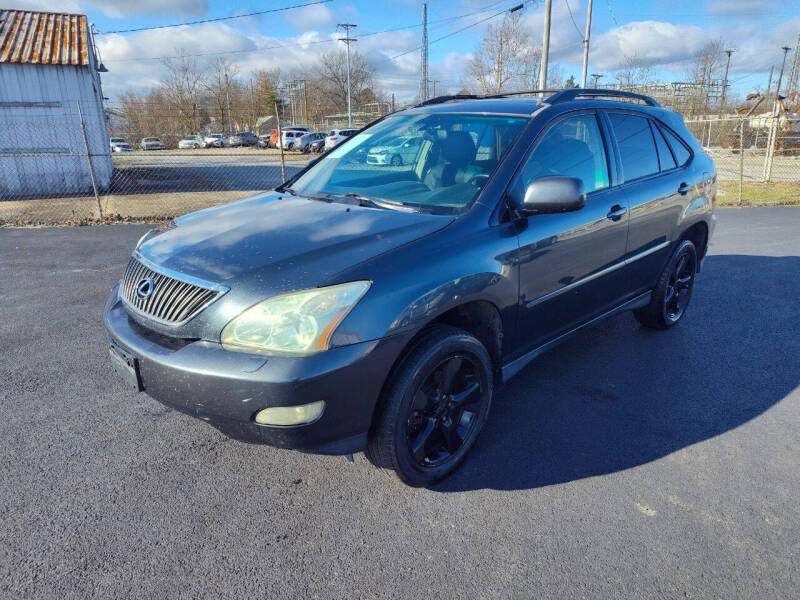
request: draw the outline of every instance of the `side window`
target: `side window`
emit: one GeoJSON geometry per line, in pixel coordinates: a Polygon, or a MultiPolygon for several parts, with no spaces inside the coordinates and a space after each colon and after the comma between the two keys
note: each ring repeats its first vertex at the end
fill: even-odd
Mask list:
{"type": "Polygon", "coordinates": [[[683,166],[689,159],[691,155],[685,144],[667,129],[659,127],[664,135],[672,150],[679,166],[683,166]]]}
{"type": "Polygon", "coordinates": [[[659,163],[653,136],[650,127],[648,118],[613,112],[608,114],[614,131],[621,158],[624,180],[628,181],[659,172],[659,163]]]}
{"type": "Polygon", "coordinates": [[[532,182],[539,178],[551,176],[567,176],[581,179],[586,193],[608,187],[609,181],[607,158],[601,133],[596,118],[593,114],[565,118],[549,130],[539,142],[521,171],[521,182],[524,189],[532,182]]]}
{"type": "Polygon", "coordinates": [[[650,123],[653,128],[653,134],[655,138],[661,170],[664,171],[675,168],[677,166],[672,153],[659,128],[654,123],[650,123]]]}

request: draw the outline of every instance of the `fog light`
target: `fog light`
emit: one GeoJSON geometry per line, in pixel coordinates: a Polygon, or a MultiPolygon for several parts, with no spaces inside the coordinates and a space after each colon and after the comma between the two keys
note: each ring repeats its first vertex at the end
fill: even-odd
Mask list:
{"type": "Polygon", "coordinates": [[[297,406],[269,407],[258,412],[255,417],[255,421],[259,424],[264,425],[288,426],[309,423],[315,420],[322,414],[325,404],[324,400],[297,406]]]}

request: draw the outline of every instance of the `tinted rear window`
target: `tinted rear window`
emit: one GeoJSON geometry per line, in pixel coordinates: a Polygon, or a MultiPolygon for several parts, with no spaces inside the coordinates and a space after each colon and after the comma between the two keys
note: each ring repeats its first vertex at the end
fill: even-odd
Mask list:
{"type": "Polygon", "coordinates": [[[682,141],[681,141],[667,129],[659,127],[663,133],[673,152],[679,166],[683,166],[690,158],[691,154],[682,141]]]}
{"type": "Polygon", "coordinates": [[[624,180],[628,181],[659,172],[659,163],[655,145],[648,118],[619,113],[610,113],[609,116],[612,123],[620,154],[623,170],[624,180]]]}
{"type": "Polygon", "coordinates": [[[653,124],[653,132],[656,142],[661,169],[663,171],[671,169],[677,166],[674,158],[663,136],[658,127],[653,124]]]}

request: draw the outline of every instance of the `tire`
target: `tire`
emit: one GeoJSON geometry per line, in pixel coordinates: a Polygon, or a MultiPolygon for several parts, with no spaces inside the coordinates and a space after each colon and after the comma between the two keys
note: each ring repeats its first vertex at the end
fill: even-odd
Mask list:
{"type": "Polygon", "coordinates": [[[493,393],[493,368],[488,352],[476,338],[459,329],[444,325],[435,327],[424,333],[390,374],[378,405],[368,437],[366,456],[375,466],[393,470],[404,483],[417,487],[426,486],[451,474],[459,465],[475,442],[489,415],[493,393]]]}
{"type": "Polygon", "coordinates": [[[654,329],[665,330],[674,327],[686,313],[692,295],[697,267],[697,253],[694,244],[687,239],[679,243],[661,274],[653,291],[649,304],[634,311],[634,316],[643,326],[654,329]]]}
{"type": "Polygon", "coordinates": [[[391,157],[390,165],[393,166],[402,166],[403,162],[401,157],[399,155],[395,155],[391,157]]]}

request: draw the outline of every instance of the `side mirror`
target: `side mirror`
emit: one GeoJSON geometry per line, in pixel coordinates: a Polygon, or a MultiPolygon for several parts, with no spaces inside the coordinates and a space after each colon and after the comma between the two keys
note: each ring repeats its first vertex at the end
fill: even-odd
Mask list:
{"type": "Polygon", "coordinates": [[[561,176],[553,176],[540,178],[532,182],[527,186],[521,208],[521,212],[525,214],[541,214],[567,212],[579,210],[585,205],[586,199],[582,180],[576,178],[561,176]]]}

